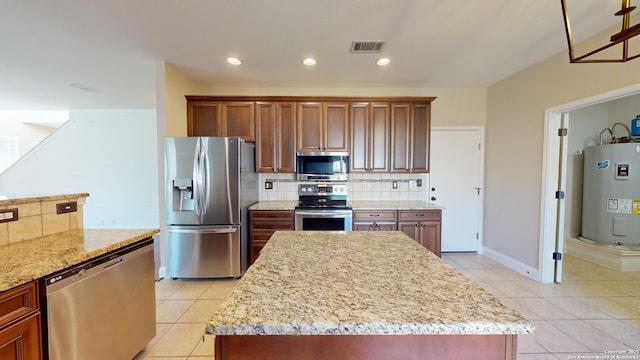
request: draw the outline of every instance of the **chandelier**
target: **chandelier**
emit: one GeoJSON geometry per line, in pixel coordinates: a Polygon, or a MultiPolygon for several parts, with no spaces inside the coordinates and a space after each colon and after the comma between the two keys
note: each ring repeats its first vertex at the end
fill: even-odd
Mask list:
{"type": "Polygon", "coordinates": [[[575,56],[574,46],[566,0],[561,0],[564,18],[565,27],[568,44],[570,61],[572,63],[616,63],[629,61],[640,57],[640,53],[629,55],[629,40],[635,36],[640,34],[640,24],[630,25],[631,16],[631,12],[635,10],[637,6],[631,6],[630,0],[622,0],[621,10],[613,15],[621,17],[622,23],[621,31],[615,34],[610,37],[610,42],[603,46],[579,56],[575,56]],[[596,58],[592,57],[593,55],[610,48],[621,43],[622,50],[619,58],[606,59],[596,58]]]}

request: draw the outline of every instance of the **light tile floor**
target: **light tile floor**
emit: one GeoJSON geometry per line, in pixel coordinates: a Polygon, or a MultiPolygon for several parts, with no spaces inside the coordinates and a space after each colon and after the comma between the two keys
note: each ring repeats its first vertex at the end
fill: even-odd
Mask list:
{"type": "MultiPolygon", "coordinates": [[[[541,284],[509,269],[484,256],[475,254],[443,254],[443,259],[510,306],[535,323],[537,330],[536,334],[518,336],[518,360],[619,359],[640,360],[640,272],[621,272],[609,269],[569,256],[565,256],[563,280],[562,284],[541,284]]],[[[236,284],[238,280],[176,280],[164,279],[156,283],[157,313],[157,335],[135,360],[213,360],[213,337],[204,335],[205,325],[211,315],[236,284]]]]}

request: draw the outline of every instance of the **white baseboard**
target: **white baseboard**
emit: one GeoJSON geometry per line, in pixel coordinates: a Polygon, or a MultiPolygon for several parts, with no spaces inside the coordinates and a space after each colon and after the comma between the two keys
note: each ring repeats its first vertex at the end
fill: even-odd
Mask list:
{"type": "Polygon", "coordinates": [[[483,245],[483,251],[484,255],[493,260],[523,275],[539,282],[541,282],[541,275],[538,269],[536,269],[519,261],[487,247],[483,245]]]}
{"type": "Polygon", "coordinates": [[[158,270],[158,275],[159,279],[162,279],[166,277],[166,268],[165,266],[161,266],[158,270]]]}

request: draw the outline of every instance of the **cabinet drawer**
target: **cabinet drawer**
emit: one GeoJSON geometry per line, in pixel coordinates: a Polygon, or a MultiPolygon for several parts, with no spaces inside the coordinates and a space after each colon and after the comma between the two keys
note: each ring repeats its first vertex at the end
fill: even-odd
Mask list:
{"type": "Polygon", "coordinates": [[[425,211],[399,211],[399,221],[418,221],[431,220],[435,220],[439,221],[441,218],[441,210],[427,210],[425,211]]]}
{"type": "Polygon", "coordinates": [[[273,235],[274,231],[262,230],[257,230],[255,231],[251,231],[250,236],[250,241],[252,244],[257,243],[266,243],[271,236],[273,235]]]}
{"type": "Polygon", "coordinates": [[[0,327],[1,327],[31,313],[39,310],[37,286],[37,281],[32,282],[2,293],[0,296],[0,327]]]}
{"type": "Polygon", "coordinates": [[[382,221],[392,221],[396,220],[397,216],[397,212],[395,211],[383,210],[385,211],[353,211],[353,221],[373,221],[377,222],[382,221]]]}
{"type": "Polygon", "coordinates": [[[288,221],[293,222],[294,220],[294,212],[286,210],[278,210],[268,211],[261,210],[257,211],[250,211],[250,218],[251,222],[270,222],[277,221],[284,222],[288,221]]]}
{"type": "Polygon", "coordinates": [[[280,221],[275,219],[270,222],[252,222],[250,226],[252,232],[255,230],[269,230],[273,231],[282,230],[293,230],[294,226],[293,222],[277,222],[280,221]]]}

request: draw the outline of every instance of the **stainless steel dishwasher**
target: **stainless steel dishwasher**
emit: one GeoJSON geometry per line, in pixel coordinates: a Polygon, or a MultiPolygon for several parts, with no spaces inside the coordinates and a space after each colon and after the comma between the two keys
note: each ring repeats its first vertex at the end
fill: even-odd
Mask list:
{"type": "Polygon", "coordinates": [[[155,288],[153,240],[149,240],[111,253],[45,278],[46,293],[47,349],[49,360],[131,360],[155,335],[155,288]]]}

